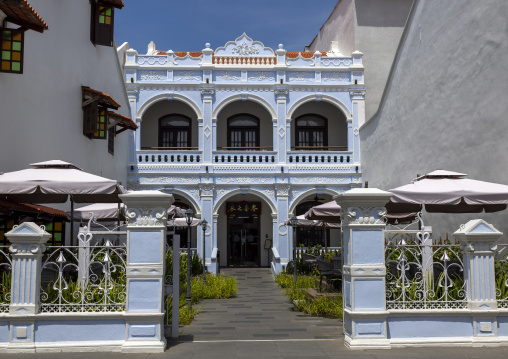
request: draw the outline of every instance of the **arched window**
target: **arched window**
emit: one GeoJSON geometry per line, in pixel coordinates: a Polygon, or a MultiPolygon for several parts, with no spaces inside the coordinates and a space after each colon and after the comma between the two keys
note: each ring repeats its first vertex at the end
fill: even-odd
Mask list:
{"type": "MultiPolygon", "coordinates": [[[[297,227],[296,232],[296,244],[298,247],[302,243],[305,247],[319,245],[325,247],[325,232],[330,230],[322,227],[297,227]]],[[[307,201],[300,204],[296,206],[295,211],[295,215],[297,216],[305,214],[308,210],[314,206],[321,204],[321,202],[313,201],[307,201]]],[[[326,239],[330,237],[328,232],[326,239]]]]}
{"type": "Polygon", "coordinates": [[[239,114],[228,118],[228,147],[248,149],[257,149],[259,146],[259,118],[248,114],[239,114]]]}
{"type": "Polygon", "coordinates": [[[159,119],[159,147],[165,147],[173,149],[183,149],[187,147],[191,147],[191,119],[187,116],[176,114],[170,114],[159,119]]]}
{"type": "Polygon", "coordinates": [[[313,114],[299,116],[295,121],[295,149],[306,150],[327,150],[328,143],[327,128],[327,119],[322,116],[313,114]]]}

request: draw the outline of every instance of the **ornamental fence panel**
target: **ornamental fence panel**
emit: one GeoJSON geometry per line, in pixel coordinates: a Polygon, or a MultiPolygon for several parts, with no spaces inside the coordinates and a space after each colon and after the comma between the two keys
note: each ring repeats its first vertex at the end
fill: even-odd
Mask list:
{"type": "Polygon", "coordinates": [[[495,273],[496,293],[496,297],[498,305],[498,308],[508,308],[508,244],[497,245],[497,254],[495,258],[495,273]]]}
{"type": "Polygon", "coordinates": [[[448,240],[433,240],[429,231],[406,231],[402,230],[394,231],[385,230],[386,292],[386,303],[387,309],[463,309],[467,307],[466,283],[464,279],[464,266],[462,249],[460,243],[452,243],[448,240]]]}
{"type": "Polygon", "coordinates": [[[0,313],[8,313],[11,299],[11,280],[12,276],[11,272],[12,268],[12,264],[11,259],[9,253],[9,246],[0,246],[0,313]]]}
{"type": "MultiPolygon", "coordinates": [[[[126,267],[127,251],[125,245],[114,245],[112,240],[106,239],[99,240],[95,245],[90,245],[93,236],[92,232],[79,232],[80,246],[47,246],[43,255],[41,269],[40,312],[121,312],[125,310],[126,294],[126,267]]],[[[102,235],[119,236],[125,234],[122,232],[106,232],[102,235]]]]}

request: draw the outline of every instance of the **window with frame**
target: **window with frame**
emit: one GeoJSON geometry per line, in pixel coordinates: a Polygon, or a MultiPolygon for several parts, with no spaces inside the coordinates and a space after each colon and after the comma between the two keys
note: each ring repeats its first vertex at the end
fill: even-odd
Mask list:
{"type": "Polygon", "coordinates": [[[39,226],[44,225],[47,232],[51,234],[51,237],[45,245],[52,246],[60,246],[64,245],[65,241],[65,223],[62,219],[55,219],[48,221],[40,221],[36,222],[39,226]]]}
{"type": "Polygon", "coordinates": [[[83,131],[84,135],[92,139],[107,139],[107,122],[108,118],[107,114],[107,110],[105,107],[99,106],[99,102],[95,101],[83,107],[84,118],[83,123],[84,126],[83,131]]]}
{"type": "Polygon", "coordinates": [[[238,148],[242,148],[247,150],[252,149],[259,149],[259,118],[249,114],[239,114],[228,118],[228,142],[227,144],[230,149],[238,148]]]}
{"type": "Polygon", "coordinates": [[[96,3],[92,0],[91,23],[91,42],[97,45],[109,46],[113,46],[114,15],[114,7],[109,4],[104,3],[100,2],[96,3]]]}
{"type": "Polygon", "coordinates": [[[322,116],[314,114],[308,114],[296,118],[295,123],[295,149],[310,150],[327,150],[328,143],[327,128],[327,119],[322,116]]]}
{"type": "Polygon", "coordinates": [[[1,36],[1,61],[0,72],[23,73],[23,60],[24,38],[24,31],[18,29],[0,28],[1,36]]]}
{"type": "Polygon", "coordinates": [[[158,146],[160,147],[174,149],[183,149],[191,147],[191,119],[186,116],[178,114],[170,114],[159,119],[159,137],[158,146]]]}

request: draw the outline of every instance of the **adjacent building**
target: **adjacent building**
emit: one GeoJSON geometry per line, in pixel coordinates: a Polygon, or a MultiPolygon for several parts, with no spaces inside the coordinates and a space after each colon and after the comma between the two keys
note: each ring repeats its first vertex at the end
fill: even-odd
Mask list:
{"type": "MultiPolygon", "coordinates": [[[[58,159],[72,163],[86,171],[105,177],[117,180],[125,184],[127,179],[128,139],[136,128],[130,117],[130,108],[113,39],[114,14],[124,6],[121,0],[81,1],[36,0],[1,0],[0,5],[0,24],[2,55],[0,70],[0,115],[2,127],[0,134],[2,153],[0,157],[0,173],[28,168],[29,164],[54,159],[58,159]]],[[[42,212],[38,210],[15,221],[8,214],[13,211],[1,211],[0,220],[0,239],[17,222],[28,216],[37,221],[42,212]]],[[[58,228],[65,235],[60,218],[58,228]]],[[[20,207],[11,208],[18,212],[20,207]]],[[[45,210],[44,215],[52,215],[45,210]]]]}
{"type": "MultiPolygon", "coordinates": [[[[129,189],[154,189],[173,194],[178,204],[192,209],[196,216],[209,221],[204,248],[201,229],[191,236],[198,239],[192,245],[205,255],[210,271],[215,272],[218,266],[239,265],[272,266],[273,271],[279,271],[291,259],[292,233],[283,223],[289,216],[303,214],[310,206],[330,200],[335,195],[361,185],[359,127],[365,120],[365,89],[363,55],[360,51],[339,52],[336,45],[329,44],[321,51],[287,52],[281,44],[274,50],[244,35],[213,50],[208,43],[202,51],[192,52],[159,51],[151,42],[145,55],[123,44],[119,49],[119,57],[124,59],[124,74],[131,112],[139,128],[130,143],[128,174],[129,189]]],[[[323,230],[300,230],[297,235],[297,244],[339,246],[339,232],[332,230],[326,238],[323,230]]]]}

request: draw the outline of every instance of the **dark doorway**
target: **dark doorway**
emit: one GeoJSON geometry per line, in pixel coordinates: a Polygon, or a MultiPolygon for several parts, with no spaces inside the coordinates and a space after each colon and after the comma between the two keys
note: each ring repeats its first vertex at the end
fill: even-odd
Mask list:
{"type": "Polygon", "coordinates": [[[260,224],[261,202],[228,202],[226,206],[228,218],[228,231],[227,235],[228,241],[228,257],[227,266],[260,266],[260,224]]]}

